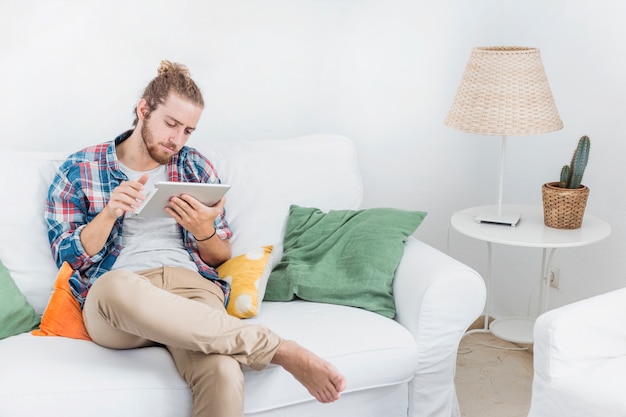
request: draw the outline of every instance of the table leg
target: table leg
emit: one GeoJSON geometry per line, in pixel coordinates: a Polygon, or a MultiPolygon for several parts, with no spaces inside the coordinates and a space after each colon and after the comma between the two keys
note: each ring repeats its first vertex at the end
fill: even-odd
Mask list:
{"type": "Polygon", "coordinates": [[[490,332],[489,327],[489,322],[491,307],[491,293],[492,271],[492,247],[491,242],[486,242],[487,246],[487,272],[484,277],[486,286],[486,298],[485,307],[484,324],[482,329],[474,329],[466,332],[465,335],[475,333],[479,333],[490,332]]]}
{"type": "Polygon", "coordinates": [[[557,248],[543,248],[542,259],[541,283],[541,290],[539,308],[539,315],[547,311],[548,309],[548,301],[549,297],[550,283],[549,268],[552,262],[552,260],[557,248]]]}
{"type": "Polygon", "coordinates": [[[491,242],[486,242],[487,246],[487,263],[486,290],[485,319],[484,326],[485,330],[489,330],[489,319],[491,310],[492,290],[493,262],[492,264],[492,246],[491,242]]]}

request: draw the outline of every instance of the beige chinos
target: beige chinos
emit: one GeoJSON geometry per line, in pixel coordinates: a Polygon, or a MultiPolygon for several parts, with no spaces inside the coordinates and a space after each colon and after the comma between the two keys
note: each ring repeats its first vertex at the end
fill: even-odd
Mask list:
{"type": "Polygon", "coordinates": [[[263,369],[269,364],[283,339],[262,325],[248,324],[227,314],[223,304],[224,296],[219,287],[196,272],[181,268],[161,267],[137,273],[121,270],[110,271],[102,275],[90,289],[83,308],[83,316],[86,328],[94,342],[105,347],[117,349],[139,348],[158,344],[165,345],[171,354],[179,372],[189,385],[193,396],[193,416],[243,417],[243,379],[242,364],[257,370],[263,369]]]}

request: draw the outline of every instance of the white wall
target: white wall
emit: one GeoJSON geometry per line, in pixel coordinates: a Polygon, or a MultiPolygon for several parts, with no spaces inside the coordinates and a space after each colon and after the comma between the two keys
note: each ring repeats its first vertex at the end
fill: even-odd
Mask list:
{"type": "MultiPolygon", "coordinates": [[[[549,134],[509,139],[504,203],[541,204],[540,184],[556,179],[561,166],[568,161],[579,137],[587,133],[592,139],[591,157],[584,183],[591,188],[588,211],[612,223],[612,237],[590,247],[557,251],[554,263],[562,269],[561,288],[551,292],[551,307],[626,285],[626,229],[623,221],[626,208],[626,188],[619,172],[626,149],[623,122],[626,112],[626,49],[622,41],[626,36],[626,8],[620,0],[581,1],[429,0],[238,0],[224,1],[114,0],[0,0],[0,139],[3,147],[17,149],[70,150],[110,139],[131,125],[133,108],[145,84],[155,75],[160,58],[186,63],[203,90],[207,104],[204,115],[190,142],[291,137],[311,133],[331,132],[349,135],[356,143],[365,184],[365,207],[386,206],[425,210],[431,213],[415,235],[445,251],[449,217],[455,210],[496,202],[499,138],[469,135],[442,125],[473,46],[514,45],[539,47],[565,129],[549,134]]],[[[524,314],[539,272],[540,250],[495,247],[497,284],[494,301],[497,314],[524,314]]],[[[485,273],[485,244],[451,233],[451,254],[485,273]]]]}

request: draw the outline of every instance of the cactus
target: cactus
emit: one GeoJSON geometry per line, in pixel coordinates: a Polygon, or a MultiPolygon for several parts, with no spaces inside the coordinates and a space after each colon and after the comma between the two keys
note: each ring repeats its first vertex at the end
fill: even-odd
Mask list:
{"type": "Polygon", "coordinates": [[[576,149],[574,152],[570,165],[566,165],[562,168],[559,185],[562,188],[566,188],[573,189],[580,188],[583,176],[588,160],[590,148],[590,140],[588,136],[582,136],[579,141],[576,149]]]}
{"type": "Polygon", "coordinates": [[[561,188],[567,188],[568,183],[570,175],[570,169],[569,165],[564,165],[562,168],[560,177],[559,186],[561,188]]]}

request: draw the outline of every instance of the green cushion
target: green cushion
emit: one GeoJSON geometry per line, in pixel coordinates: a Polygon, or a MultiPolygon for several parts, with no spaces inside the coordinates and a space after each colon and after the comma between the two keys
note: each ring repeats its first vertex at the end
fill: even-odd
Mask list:
{"type": "Polygon", "coordinates": [[[40,322],[40,318],[36,313],[25,297],[21,292],[13,280],[4,264],[0,260],[0,339],[21,333],[30,331],[36,327],[40,322]]]}
{"type": "Polygon", "coordinates": [[[291,205],[283,243],[283,256],[270,275],[264,299],[270,301],[288,301],[298,298],[310,301],[345,305],[363,308],[391,318],[395,316],[395,306],[392,290],[393,277],[404,251],[404,242],[417,229],[427,213],[418,211],[407,211],[389,208],[377,208],[353,211],[349,210],[340,210],[324,213],[315,208],[307,208],[291,205]]]}

